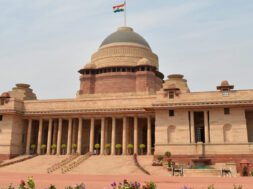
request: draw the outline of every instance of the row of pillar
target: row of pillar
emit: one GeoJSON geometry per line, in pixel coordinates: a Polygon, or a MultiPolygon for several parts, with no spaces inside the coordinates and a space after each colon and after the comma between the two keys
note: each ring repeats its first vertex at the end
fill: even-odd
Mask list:
{"type": "MultiPolygon", "coordinates": [[[[58,122],[58,132],[55,124],[54,129],[54,135],[55,135],[57,130],[57,143],[56,154],[60,156],[61,150],[62,127],[63,119],[59,117],[58,122]]],[[[127,117],[123,117],[123,122],[122,145],[122,154],[125,155],[127,154],[127,117]]],[[[111,147],[111,154],[115,156],[116,134],[116,117],[112,117],[112,124],[111,147]]],[[[83,119],[79,118],[78,126],[77,149],[77,153],[81,155],[82,143],[82,139],[83,119]]],[[[151,118],[149,115],[147,118],[147,154],[151,156],[151,118]]],[[[95,118],[91,118],[90,131],[90,140],[89,150],[92,154],[94,150],[94,142],[95,122],[95,118]]],[[[101,118],[101,135],[100,154],[103,155],[105,147],[105,118],[101,118]]],[[[68,123],[67,148],[67,155],[71,154],[71,139],[73,141],[71,137],[72,135],[72,118],[68,118],[68,123]]],[[[53,119],[49,119],[48,131],[47,144],[47,154],[49,155],[51,151],[52,137],[53,119]]],[[[138,117],[134,117],[134,153],[138,154],[138,117]]],[[[38,139],[37,144],[37,154],[41,154],[42,136],[43,119],[41,118],[39,121],[38,139]]],[[[32,119],[29,119],[28,124],[27,136],[26,153],[29,154],[30,150],[31,141],[32,123],[32,119]]],[[[53,143],[56,144],[56,136],[54,136],[53,139],[53,143]]]]}

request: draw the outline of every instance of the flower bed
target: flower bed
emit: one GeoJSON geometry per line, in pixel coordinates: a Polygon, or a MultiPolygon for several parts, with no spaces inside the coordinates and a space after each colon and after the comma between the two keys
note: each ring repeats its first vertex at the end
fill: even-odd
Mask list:
{"type": "MultiPolygon", "coordinates": [[[[147,182],[143,184],[137,181],[131,182],[125,180],[122,182],[118,182],[120,183],[113,182],[109,188],[105,187],[102,189],[154,189],[158,188],[156,184],[153,182],[147,182]]],[[[18,188],[15,189],[35,189],[36,189],[36,185],[32,177],[30,177],[26,180],[28,181],[21,180],[21,181],[18,188]]],[[[85,184],[81,183],[82,184],[78,184],[71,186],[66,186],[65,189],[86,189],[85,184]]],[[[45,188],[46,189],[56,189],[56,186],[51,184],[51,185],[45,188]]],[[[16,188],[11,184],[6,188],[0,188],[3,189],[14,189],[16,188]]],[[[195,189],[185,185],[185,186],[177,189],[195,189]]],[[[234,185],[233,188],[234,189],[242,189],[244,188],[240,185],[238,186],[234,185]]],[[[211,185],[204,189],[215,189],[214,185],[211,185]]],[[[176,189],[178,188],[174,188],[172,189],[176,189]]]]}

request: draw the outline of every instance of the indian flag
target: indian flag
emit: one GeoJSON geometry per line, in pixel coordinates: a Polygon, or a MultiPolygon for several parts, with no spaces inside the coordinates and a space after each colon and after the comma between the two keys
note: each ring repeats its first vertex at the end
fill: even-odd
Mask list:
{"type": "Polygon", "coordinates": [[[114,6],[113,9],[114,13],[121,12],[123,12],[125,8],[125,4],[121,4],[121,5],[114,6]]]}

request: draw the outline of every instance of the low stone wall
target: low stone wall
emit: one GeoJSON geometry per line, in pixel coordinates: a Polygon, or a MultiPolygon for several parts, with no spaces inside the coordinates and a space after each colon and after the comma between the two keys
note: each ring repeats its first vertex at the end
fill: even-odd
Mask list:
{"type": "MultiPolygon", "coordinates": [[[[206,160],[207,159],[210,159],[212,164],[219,163],[235,163],[236,165],[237,170],[239,173],[240,167],[240,161],[244,159],[251,163],[250,167],[250,171],[253,171],[253,154],[214,154],[212,155],[205,155],[206,160]]],[[[173,155],[168,159],[170,159],[174,162],[178,163],[193,164],[192,159],[197,159],[201,156],[195,155],[173,155]]],[[[164,161],[167,161],[167,159],[164,155],[164,161]]],[[[154,158],[157,158],[158,155],[155,155],[154,158]]]]}

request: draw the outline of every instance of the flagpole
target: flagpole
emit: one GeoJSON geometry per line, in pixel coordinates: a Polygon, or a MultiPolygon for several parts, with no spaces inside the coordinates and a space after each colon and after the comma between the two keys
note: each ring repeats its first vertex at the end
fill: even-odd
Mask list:
{"type": "Polygon", "coordinates": [[[124,25],[126,28],[126,9],[127,11],[126,4],[126,0],[125,0],[124,4],[125,4],[124,17],[124,25]]]}

